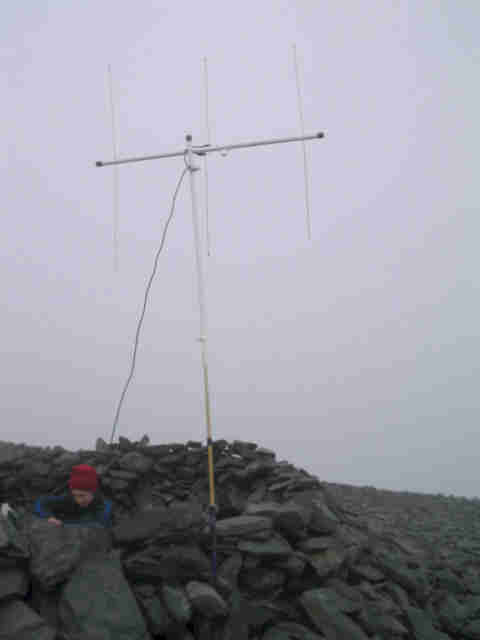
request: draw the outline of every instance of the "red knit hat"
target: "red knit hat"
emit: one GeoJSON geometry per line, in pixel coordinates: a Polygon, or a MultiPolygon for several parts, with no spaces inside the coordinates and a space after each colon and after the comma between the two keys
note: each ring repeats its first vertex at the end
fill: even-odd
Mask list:
{"type": "Polygon", "coordinates": [[[69,485],[70,489],[75,490],[75,489],[80,490],[94,492],[98,489],[98,478],[96,470],[88,465],[82,464],[73,467],[70,478],[69,485]]]}

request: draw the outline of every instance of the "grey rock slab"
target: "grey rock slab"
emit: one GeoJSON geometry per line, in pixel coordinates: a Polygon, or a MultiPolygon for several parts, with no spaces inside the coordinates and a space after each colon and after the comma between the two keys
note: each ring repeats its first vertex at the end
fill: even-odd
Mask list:
{"type": "Polygon", "coordinates": [[[416,640],[449,640],[449,636],[440,631],[433,626],[432,619],[421,610],[410,606],[407,606],[404,610],[406,616],[409,624],[415,636],[416,640]]]}
{"type": "Polygon", "coordinates": [[[109,446],[103,438],[99,437],[98,439],[97,437],[95,449],[98,452],[109,452],[110,447],[109,446]]]}
{"type": "Polygon", "coordinates": [[[286,480],[279,482],[272,483],[268,488],[270,492],[280,492],[296,484],[295,478],[290,480],[286,480]]]}
{"type": "Polygon", "coordinates": [[[218,577],[224,579],[230,584],[232,588],[236,589],[238,582],[238,576],[243,564],[242,553],[236,552],[227,558],[220,566],[217,573],[218,577]]]}
{"type": "Polygon", "coordinates": [[[278,629],[278,627],[272,627],[265,632],[262,637],[262,640],[291,640],[291,636],[288,632],[284,630],[278,629]]]}
{"type": "Polygon", "coordinates": [[[152,460],[145,455],[136,451],[131,451],[121,457],[118,462],[119,466],[125,470],[137,473],[143,474],[148,472],[152,468],[153,464],[152,460]]]}
{"type": "Polygon", "coordinates": [[[184,580],[210,576],[211,570],[210,562],[206,555],[200,548],[193,546],[170,545],[166,548],[152,546],[135,553],[129,555],[124,562],[126,573],[133,579],[138,581],[153,578],[161,578],[165,580],[184,580]]]}
{"type": "Polygon", "coordinates": [[[283,586],[286,581],[286,575],[281,571],[259,567],[252,569],[244,569],[241,573],[240,580],[240,584],[245,586],[255,593],[269,592],[283,586]]]}
{"type": "Polygon", "coordinates": [[[368,600],[376,601],[379,597],[379,595],[373,586],[370,582],[362,581],[357,587],[360,593],[368,600]]]}
{"type": "Polygon", "coordinates": [[[375,556],[375,566],[384,573],[389,578],[403,587],[420,603],[425,601],[431,591],[431,587],[422,571],[409,569],[401,559],[392,555],[388,556],[383,554],[375,556]]]}
{"type": "Polygon", "coordinates": [[[114,540],[118,544],[129,544],[149,538],[165,539],[180,533],[199,528],[203,525],[204,520],[203,513],[199,505],[195,506],[191,504],[184,507],[180,507],[161,509],[151,509],[137,514],[134,518],[122,521],[112,531],[114,540]]]}
{"type": "MultiPolygon", "coordinates": [[[[447,631],[453,633],[459,633],[470,616],[470,612],[467,607],[460,604],[452,594],[447,593],[441,604],[436,607],[436,614],[438,619],[446,630],[447,631]]],[[[473,615],[477,612],[473,609],[473,615]]]]}
{"type": "Polygon", "coordinates": [[[116,479],[121,479],[127,481],[135,480],[139,477],[137,472],[129,471],[115,469],[111,469],[108,471],[108,475],[116,479]]]}
{"type": "Polygon", "coordinates": [[[220,537],[237,536],[248,536],[248,534],[255,533],[262,531],[270,531],[273,527],[272,518],[251,516],[237,516],[235,517],[217,520],[216,527],[217,535],[220,537]]]}
{"type": "Polygon", "coordinates": [[[326,599],[322,589],[315,589],[303,592],[299,598],[299,601],[316,628],[326,635],[329,640],[367,640],[368,637],[359,626],[355,623],[336,606],[330,599],[326,599]]]}
{"type": "Polygon", "coordinates": [[[300,504],[309,511],[310,515],[309,527],[314,533],[325,534],[335,533],[340,522],[336,515],[326,503],[325,498],[321,490],[317,490],[303,491],[296,495],[292,496],[291,500],[297,504],[300,504]]]}
{"type": "Polygon", "coordinates": [[[466,625],[462,630],[462,637],[471,640],[480,640],[480,620],[476,619],[478,620],[473,620],[466,625]]]}
{"type": "Polygon", "coordinates": [[[309,524],[311,517],[311,513],[302,506],[291,502],[286,502],[281,508],[275,517],[273,526],[286,535],[296,539],[302,536],[304,531],[309,524]]]}
{"type": "Polygon", "coordinates": [[[186,586],[186,591],[189,599],[192,604],[193,608],[206,617],[211,618],[223,617],[227,615],[229,610],[227,604],[220,594],[210,585],[202,582],[194,581],[190,581],[186,586]]]}
{"type": "Polygon", "coordinates": [[[321,536],[323,537],[308,538],[302,541],[298,544],[298,548],[305,553],[315,553],[325,551],[330,548],[336,544],[336,538],[329,536],[321,536]]]}
{"type": "Polygon", "coordinates": [[[184,590],[184,589],[166,584],[162,586],[161,591],[164,603],[172,617],[178,622],[185,624],[189,622],[192,616],[192,606],[184,590]]]}
{"type": "MultiPolygon", "coordinates": [[[[248,640],[249,636],[249,622],[245,604],[246,604],[239,591],[235,589],[232,594],[230,601],[230,614],[224,628],[224,636],[221,640],[248,640]]],[[[212,635],[207,636],[204,640],[211,640],[212,635]]]]}
{"type": "Polygon", "coordinates": [[[475,617],[480,618],[480,596],[476,595],[473,595],[468,597],[463,600],[463,607],[466,617],[475,617]]]}
{"type": "Polygon", "coordinates": [[[154,593],[147,595],[143,595],[140,590],[136,588],[135,593],[139,602],[141,609],[151,633],[155,635],[163,635],[168,628],[170,623],[170,619],[166,608],[163,604],[158,596],[154,593]]]}
{"type": "Polygon", "coordinates": [[[249,500],[245,510],[245,515],[256,516],[265,516],[273,519],[277,514],[281,512],[282,506],[280,503],[272,502],[265,502],[255,503],[249,500]]]}
{"type": "Polygon", "coordinates": [[[366,632],[370,635],[377,633],[382,637],[391,638],[401,638],[409,635],[408,629],[398,620],[392,615],[384,611],[381,605],[376,603],[370,603],[361,610],[358,620],[366,632]]]}
{"type": "Polygon", "coordinates": [[[171,449],[169,445],[161,444],[163,445],[148,445],[142,448],[142,453],[149,456],[151,458],[160,459],[170,454],[171,453],[171,449]]]}
{"type": "Polygon", "coordinates": [[[324,636],[312,631],[303,625],[298,623],[292,622],[281,622],[277,623],[273,629],[287,633],[290,640],[322,640],[324,636]]]}
{"type": "Polygon", "coordinates": [[[51,464],[49,464],[42,462],[38,461],[32,463],[28,465],[28,469],[27,470],[29,475],[34,476],[48,476],[52,468],[51,464]]]}
{"type": "Polygon", "coordinates": [[[9,464],[13,463],[26,456],[29,454],[29,450],[24,444],[18,445],[11,443],[0,442],[0,465],[9,464]]]}
{"type": "Polygon", "coordinates": [[[283,504],[273,502],[255,503],[249,502],[245,511],[246,515],[265,516],[272,518],[273,522],[275,528],[287,534],[295,536],[307,526],[310,516],[309,512],[300,505],[291,502],[283,504]]]}
{"type": "Polygon", "coordinates": [[[77,453],[65,452],[57,457],[54,462],[55,466],[70,467],[81,463],[82,459],[81,455],[77,453]]]}
{"type": "Polygon", "coordinates": [[[35,612],[22,601],[16,600],[0,603],[0,638],[7,640],[55,640],[57,634],[55,630],[51,627],[35,612]]]}
{"type": "Polygon", "coordinates": [[[399,606],[402,610],[409,605],[409,600],[408,595],[404,589],[400,586],[391,582],[387,582],[383,587],[384,591],[390,595],[395,603],[399,606]]]}
{"type": "Polygon", "coordinates": [[[129,486],[129,482],[121,479],[113,478],[104,478],[101,483],[102,487],[106,487],[114,491],[121,491],[127,489],[129,486]]]}
{"type": "Polygon", "coordinates": [[[30,555],[29,548],[29,544],[26,535],[16,525],[11,515],[7,516],[0,515],[0,558],[3,559],[6,557],[15,560],[27,559],[30,555]]]}
{"type": "Polygon", "coordinates": [[[454,593],[459,595],[463,595],[467,592],[467,588],[463,582],[463,581],[458,578],[453,571],[448,568],[446,568],[435,572],[435,580],[437,588],[445,589],[450,593],[454,593]]]}
{"type": "Polygon", "coordinates": [[[58,527],[44,520],[38,519],[32,522],[29,535],[31,552],[30,565],[30,573],[38,582],[45,591],[51,590],[69,578],[77,566],[92,554],[108,551],[111,547],[111,539],[109,531],[103,528],[92,528],[80,526],[58,527]]]}
{"type": "Polygon", "coordinates": [[[16,596],[23,598],[26,596],[29,590],[30,582],[30,578],[26,570],[18,568],[3,568],[0,573],[0,601],[9,597],[16,596]]]}
{"type": "Polygon", "coordinates": [[[337,572],[347,560],[347,553],[345,549],[339,546],[329,548],[325,551],[312,554],[306,554],[308,562],[316,572],[320,578],[325,578],[337,572]]]}
{"type": "Polygon", "coordinates": [[[77,567],[62,590],[58,608],[62,631],[66,632],[68,638],[70,634],[81,633],[86,637],[111,638],[118,640],[151,640],[137,600],[124,576],[118,551],[108,553],[99,553],[89,558],[77,567]]]}
{"type": "Polygon", "coordinates": [[[362,608],[362,603],[358,601],[358,597],[355,599],[346,597],[332,588],[325,587],[316,589],[314,595],[316,601],[322,605],[326,610],[333,611],[340,611],[346,614],[351,614],[359,612],[362,608]]]}
{"type": "Polygon", "coordinates": [[[294,577],[300,577],[303,573],[305,569],[307,562],[306,558],[299,552],[295,552],[285,560],[275,561],[272,564],[273,567],[285,571],[289,576],[294,577]]]}
{"type": "Polygon", "coordinates": [[[293,553],[293,549],[288,542],[280,538],[276,537],[264,542],[258,542],[247,540],[243,541],[243,540],[238,543],[238,547],[239,551],[264,558],[269,558],[287,557],[293,553]]]}
{"type": "Polygon", "coordinates": [[[373,583],[384,581],[385,577],[383,573],[377,569],[368,565],[362,565],[354,565],[349,568],[350,573],[353,577],[363,579],[373,583]]]}

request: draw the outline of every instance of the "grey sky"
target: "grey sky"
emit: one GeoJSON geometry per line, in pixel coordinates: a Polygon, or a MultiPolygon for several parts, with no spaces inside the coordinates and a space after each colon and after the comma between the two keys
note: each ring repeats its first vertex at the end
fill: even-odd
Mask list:
{"type": "MultiPolygon", "coordinates": [[[[116,403],[126,376],[144,289],[183,160],[165,160],[120,168],[120,271],[113,273],[112,169],[94,169],[94,160],[111,158],[112,151],[106,65],[112,65],[120,156],[176,151],[190,131],[198,144],[206,141],[202,59],[208,56],[212,143],[297,135],[298,124],[292,42],[297,46],[307,132],[326,131],[326,139],[308,144],[313,239],[306,239],[301,146],[289,145],[210,156],[209,169],[212,254],[207,264],[214,438],[254,440],[324,480],[406,490],[478,495],[479,407],[479,192],[476,183],[480,103],[478,90],[480,7],[476,1],[263,2],[74,2],[25,0],[3,6],[1,31],[2,87],[2,226],[1,439],[75,449],[93,447],[97,436],[109,437],[116,403]]],[[[189,191],[184,183],[152,293],[140,345],[136,374],[125,402],[118,433],[136,440],[147,432],[155,443],[205,439],[198,333],[198,318],[189,191]]],[[[203,205],[203,171],[198,186],[203,205]]]]}

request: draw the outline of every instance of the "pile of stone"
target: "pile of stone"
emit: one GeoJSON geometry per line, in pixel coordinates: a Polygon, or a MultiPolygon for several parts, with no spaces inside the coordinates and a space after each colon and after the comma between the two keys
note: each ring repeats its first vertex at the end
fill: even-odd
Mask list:
{"type": "MultiPolygon", "coordinates": [[[[254,443],[217,441],[214,445],[217,515],[215,542],[211,534],[207,514],[209,499],[206,447],[197,442],[151,445],[147,436],[137,443],[123,438],[111,447],[99,438],[95,451],[69,452],[60,447],[42,449],[4,443],[0,446],[0,501],[9,503],[23,519],[23,531],[31,525],[33,504],[38,495],[65,492],[71,467],[80,463],[94,465],[100,477],[102,493],[114,503],[115,521],[110,535],[123,572],[148,629],[146,637],[173,640],[394,640],[480,639],[480,552],[475,529],[463,536],[461,548],[452,547],[451,530],[458,532],[454,507],[441,513],[447,538],[440,539],[425,520],[425,531],[417,517],[426,511],[420,507],[389,508],[393,500],[373,504],[380,494],[371,489],[354,498],[345,487],[326,483],[285,461],[276,462],[275,453],[254,443]],[[216,573],[211,568],[214,548],[216,573]]],[[[31,625],[15,635],[23,640],[50,640],[54,638],[99,639],[104,636],[69,635],[54,625],[32,591],[31,545],[19,544],[15,554],[7,534],[0,541],[0,567],[11,574],[10,588],[0,589],[0,630],[19,619],[19,608],[27,610],[31,625]]],[[[480,505],[474,501],[458,501],[472,513],[480,516],[480,505]]],[[[64,586],[57,583],[55,597],[64,586]]]]}

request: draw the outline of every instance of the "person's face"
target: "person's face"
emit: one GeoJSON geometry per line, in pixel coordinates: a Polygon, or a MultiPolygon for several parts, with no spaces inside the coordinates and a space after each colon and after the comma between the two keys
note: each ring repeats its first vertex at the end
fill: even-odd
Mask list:
{"type": "Polygon", "coordinates": [[[79,506],[84,507],[88,506],[92,502],[94,495],[92,492],[80,490],[73,489],[71,492],[73,497],[75,501],[79,506]]]}

